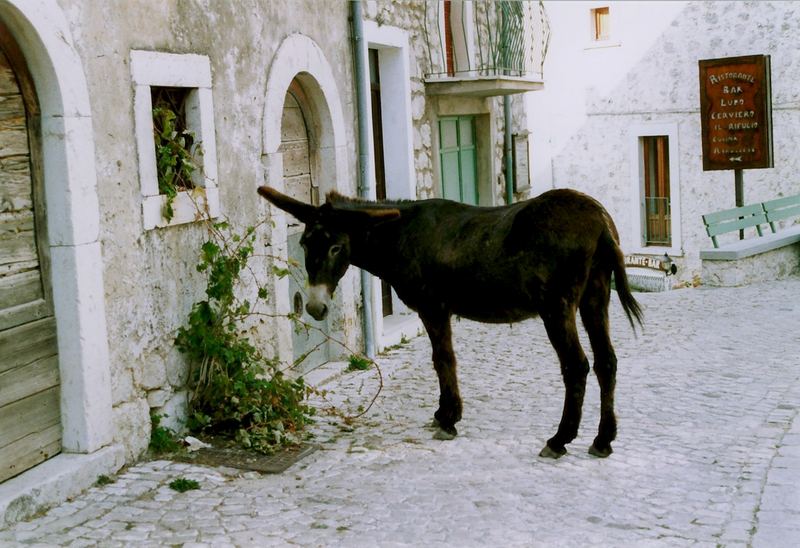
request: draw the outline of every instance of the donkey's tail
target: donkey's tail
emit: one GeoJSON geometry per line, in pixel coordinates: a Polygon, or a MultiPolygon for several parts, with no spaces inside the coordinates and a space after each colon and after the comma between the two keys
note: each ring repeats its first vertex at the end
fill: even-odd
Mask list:
{"type": "Polygon", "coordinates": [[[643,325],[643,312],[641,307],[634,297],[630,289],[624,263],[624,256],[615,238],[609,230],[604,235],[608,248],[611,253],[611,264],[614,277],[615,286],[623,309],[632,327],[635,332],[636,327],[634,320],[641,326],[643,325]]]}

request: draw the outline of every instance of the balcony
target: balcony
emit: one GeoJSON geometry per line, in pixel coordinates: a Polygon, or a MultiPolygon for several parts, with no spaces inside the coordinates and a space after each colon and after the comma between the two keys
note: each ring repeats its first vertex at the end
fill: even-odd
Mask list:
{"type": "Polygon", "coordinates": [[[460,1],[432,1],[425,4],[423,27],[428,65],[425,69],[426,94],[431,95],[449,95],[485,97],[522,93],[543,88],[543,67],[549,40],[549,26],[545,9],[541,2],[527,1],[464,0],[460,1]]]}

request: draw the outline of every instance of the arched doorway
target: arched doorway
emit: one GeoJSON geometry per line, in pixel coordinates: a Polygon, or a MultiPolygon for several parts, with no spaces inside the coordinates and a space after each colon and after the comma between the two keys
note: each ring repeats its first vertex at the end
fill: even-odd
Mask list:
{"type": "MultiPolygon", "coordinates": [[[[287,194],[304,202],[319,205],[319,189],[312,166],[312,159],[318,146],[310,123],[309,102],[299,81],[295,78],[291,83],[285,97],[281,126],[281,143],[278,149],[283,158],[283,179],[284,189],[287,194]]],[[[300,241],[304,226],[294,219],[287,217],[287,248],[290,274],[288,288],[288,296],[292,312],[298,321],[292,333],[293,369],[300,376],[330,360],[328,320],[316,321],[306,312],[307,292],[306,276],[303,268],[304,256],[300,241]]]]}
{"type": "Polygon", "coordinates": [[[59,453],[62,445],[58,346],[52,295],[42,167],[40,110],[35,88],[24,57],[4,24],[0,21],[0,482],[17,475],[59,453]]]}
{"type": "MultiPolygon", "coordinates": [[[[311,184],[296,197],[308,201],[324,199],[326,192],[334,190],[347,194],[354,194],[348,167],[349,146],[347,140],[341,97],[330,65],[320,47],[310,38],[301,34],[292,34],[285,39],[274,56],[268,75],[264,102],[262,160],[265,183],[281,191],[287,191],[286,184],[292,184],[292,176],[287,178],[284,163],[303,165],[302,161],[293,161],[286,142],[291,140],[284,117],[292,116],[296,127],[304,126],[307,139],[308,170],[311,184]],[[297,118],[302,115],[302,124],[297,118]]],[[[357,322],[357,290],[355,274],[347,273],[337,288],[327,323],[330,335],[325,352],[334,360],[356,346],[358,333],[353,327],[357,322]]],[[[290,256],[302,258],[299,249],[289,250],[287,244],[292,244],[290,232],[299,228],[294,219],[277,208],[265,205],[273,222],[270,235],[279,266],[285,265],[290,256]]],[[[284,318],[275,322],[275,345],[278,357],[284,363],[293,363],[296,352],[295,326],[284,318]]],[[[276,311],[279,317],[292,312],[302,304],[294,299],[297,285],[290,288],[290,277],[275,272],[273,279],[276,311]]],[[[298,286],[306,284],[305,269],[301,265],[298,286]]],[[[302,151],[303,136],[294,144],[302,151]]]]}

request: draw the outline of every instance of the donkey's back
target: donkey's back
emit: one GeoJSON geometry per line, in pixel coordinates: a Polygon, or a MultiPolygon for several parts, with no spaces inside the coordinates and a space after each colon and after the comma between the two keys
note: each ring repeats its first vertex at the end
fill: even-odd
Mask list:
{"type": "Polygon", "coordinates": [[[613,270],[612,257],[605,246],[616,241],[616,229],[602,206],[594,199],[573,190],[553,190],[526,201],[499,207],[478,207],[442,200],[410,201],[407,208],[401,208],[401,220],[386,229],[401,231],[396,275],[390,281],[400,296],[416,309],[421,305],[434,303],[457,315],[484,322],[513,322],[536,316],[549,295],[576,295],[586,283],[593,260],[610,259],[602,261],[609,274],[613,270]],[[603,256],[596,257],[600,246],[603,256]]]}

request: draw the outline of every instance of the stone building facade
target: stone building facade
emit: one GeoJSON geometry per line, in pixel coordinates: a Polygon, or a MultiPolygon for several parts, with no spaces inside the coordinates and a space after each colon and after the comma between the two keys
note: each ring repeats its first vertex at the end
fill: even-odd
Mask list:
{"type": "Polygon", "coordinates": [[[698,68],[698,60],[765,54],[771,56],[774,168],[743,170],[745,205],[800,193],[800,180],[797,176],[800,105],[798,101],[797,67],[800,62],[798,5],[792,2],[546,2],[553,36],[544,69],[550,75],[545,90],[530,95],[532,184],[535,194],[551,187],[575,187],[599,198],[609,208],[620,229],[625,254],[659,258],[666,252],[680,267],[668,286],[697,283],[701,273],[700,250],[712,247],[700,216],[735,206],[734,171],[703,171],[698,68]],[[644,235],[643,142],[658,138],[668,145],[668,160],[671,218],[664,217],[671,241],[648,243],[644,235]]]}
{"type": "MultiPolygon", "coordinates": [[[[42,262],[36,283],[49,288],[22,307],[34,315],[20,321],[20,307],[0,309],[0,361],[10,365],[11,341],[20,340],[19,322],[42,321],[44,309],[50,310],[57,338],[49,334],[53,353],[47,387],[54,395],[45,427],[58,432],[54,449],[0,437],[0,506],[0,522],[19,518],[91,484],[99,474],[110,473],[142,456],[150,439],[152,413],[166,414],[169,425],[178,430],[187,407],[187,364],[172,342],[195,302],[204,299],[205,275],[196,269],[200,247],[209,234],[195,207],[239,230],[256,225],[257,260],[243,291],[266,288],[265,321],[249,326],[251,340],[297,375],[307,371],[290,367],[308,341],[299,339],[286,315],[295,308],[304,288],[275,272],[297,257],[295,222],[257,198],[256,187],[266,184],[313,202],[332,190],[354,196],[359,193],[357,86],[370,93],[370,82],[355,82],[354,54],[379,63],[383,160],[387,198],[426,198],[444,195],[440,120],[456,116],[475,124],[475,183],[484,206],[504,202],[504,125],[509,118],[514,136],[525,136],[528,124],[521,92],[541,87],[541,77],[491,79],[491,88],[466,96],[460,91],[433,94],[429,84],[440,45],[423,37],[432,28],[440,28],[445,2],[363,2],[364,42],[353,45],[350,3],[309,0],[258,1],[243,9],[239,2],[111,2],[88,0],[0,0],[1,44],[12,60],[0,66],[4,83],[20,83],[8,97],[28,110],[6,115],[18,141],[35,134],[25,161],[42,169],[2,174],[0,193],[2,223],[26,215],[36,220],[36,239],[24,249],[42,262]],[[201,172],[192,189],[177,193],[171,220],[164,215],[165,198],[157,183],[152,111],[158,93],[182,96],[186,127],[202,146],[201,172]],[[502,95],[511,93],[510,118],[505,116],[502,95]],[[21,201],[10,194],[15,187],[28,197],[21,201]]],[[[316,363],[364,351],[362,284],[353,268],[337,289],[333,316],[324,328],[330,337],[316,363]]],[[[376,280],[371,280],[375,350],[418,332],[420,324],[376,280]]],[[[25,399],[10,383],[0,382],[0,421],[15,422],[25,399]]],[[[528,141],[520,140],[518,166],[526,166],[528,141]]],[[[368,196],[376,197],[374,167],[365,186],[368,196]]],[[[0,243],[15,237],[18,231],[1,226],[0,243]]],[[[0,138],[0,168],[9,152],[3,134],[0,138]]],[[[14,283],[4,262],[0,285],[14,283]]],[[[449,76],[450,84],[482,78],[449,76]]],[[[36,438],[37,425],[19,438],[36,438]]],[[[373,166],[378,148],[367,152],[373,166]]]]}

